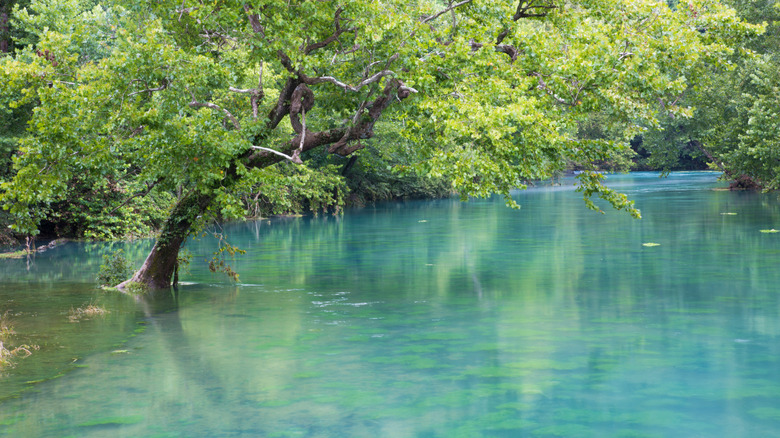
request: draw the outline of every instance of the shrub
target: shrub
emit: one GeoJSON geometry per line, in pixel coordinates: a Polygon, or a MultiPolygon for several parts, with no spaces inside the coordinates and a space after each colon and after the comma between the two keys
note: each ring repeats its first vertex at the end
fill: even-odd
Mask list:
{"type": "Polygon", "coordinates": [[[103,255],[103,264],[100,265],[100,269],[97,278],[99,285],[104,286],[114,286],[129,278],[132,273],[132,270],[128,260],[124,257],[123,250],[120,249],[114,252],[110,255],[103,255]]]}

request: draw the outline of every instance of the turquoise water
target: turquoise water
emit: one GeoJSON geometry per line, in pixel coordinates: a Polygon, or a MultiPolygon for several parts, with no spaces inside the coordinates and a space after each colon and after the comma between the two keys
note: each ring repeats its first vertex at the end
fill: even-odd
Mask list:
{"type": "Polygon", "coordinates": [[[194,262],[178,292],[143,300],[96,290],[92,283],[102,255],[120,247],[140,261],[150,242],[113,245],[71,243],[28,260],[0,262],[0,304],[13,311],[19,338],[42,347],[0,380],[0,436],[50,436],[477,437],[780,437],[780,234],[759,232],[780,227],[778,195],[719,191],[715,173],[674,173],[664,180],[652,173],[609,176],[609,184],[631,195],[644,215],[640,222],[612,210],[603,215],[585,209],[567,179],[562,186],[537,188],[515,194],[521,210],[506,209],[502,200],[405,202],[349,211],[343,216],[274,219],[226,226],[230,242],[248,251],[232,265],[240,273],[241,285],[209,272],[202,263],[216,247],[209,237],[189,243],[194,262]],[[69,323],[68,309],[86,303],[102,304],[111,314],[69,323]]]}

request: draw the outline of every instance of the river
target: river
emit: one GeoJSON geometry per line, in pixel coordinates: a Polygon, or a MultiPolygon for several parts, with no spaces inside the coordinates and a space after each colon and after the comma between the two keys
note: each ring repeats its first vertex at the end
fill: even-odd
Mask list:
{"type": "Polygon", "coordinates": [[[203,237],[187,243],[194,260],[178,291],[144,300],[96,289],[94,281],[103,255],[121,248],[139,264],[151,243],[69,243],[27,260],[4,260],[0,267],[0,312],[7,310],[21,339],[40,348],[0,378],[0,436],[51,437],[153,436],[378,437],[557,437],[780,436],[780,233],[762,232],[780,227],[778,195],[714,190],[725,186],[713,172],[680,172],[661,179],[657,173],[609,175],[607,184],[628,194],[642,211],[641,221],[604,207],[605,214],[587,210],[567,178],[559,185],[534,188],[513,194],[521,209],[508,209],[501,198],[460,202],[455,199],[380,204],[334,216],[279,218],[226,225],[224,231],[231,243],[247,251],[230,264],[241,275],[238,285],[208,271],[204,262],[216,248],[214,238],[203,237]],[[103,307],[111,313],[72,321],[70,309],[91,304],[103,307]]]}

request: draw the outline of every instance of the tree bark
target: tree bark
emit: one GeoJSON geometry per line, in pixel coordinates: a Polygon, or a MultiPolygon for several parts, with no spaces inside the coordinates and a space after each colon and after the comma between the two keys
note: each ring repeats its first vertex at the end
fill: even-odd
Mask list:
{"type": "Polygon", "coordinates": [[[0,10],[0,52],[5,53],[10,52],[9,19],[9,14],[5,10],[0,10]]]}
{"type": "Polygon", "coordinates": [[[141,267],[132,278],[118,285],[118,289],[125,291],[130,283],[136,283],[147,289],[153,290],[170,288],[172,277],[176,269],[179,251],[193,228],[200,215],[206,210],[213,199],[214,195],[193,192],[187,195],[178,202],[165,223],[158,239],[141,267]]]}

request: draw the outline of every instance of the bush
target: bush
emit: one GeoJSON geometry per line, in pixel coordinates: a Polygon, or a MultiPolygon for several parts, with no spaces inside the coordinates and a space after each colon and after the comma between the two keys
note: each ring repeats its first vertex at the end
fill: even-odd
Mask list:
{"type": "Polygon", "coordinates": [[[114,286],[129,278],[133,271],[130,266],[129,261],[123,256],[123,250],[119,249],[110,255],[103,255],[103,264],[101,264],[97,279],[100,286],[114,286]]]}

